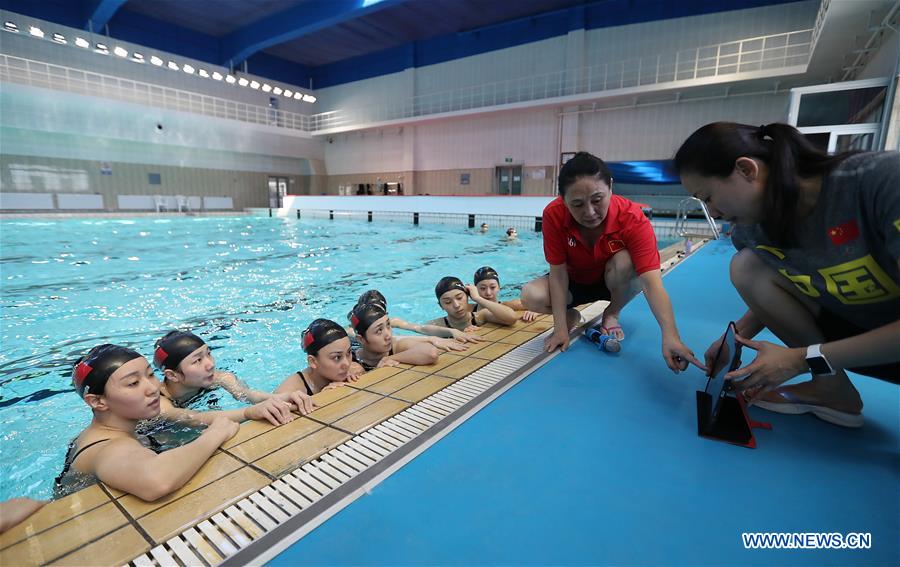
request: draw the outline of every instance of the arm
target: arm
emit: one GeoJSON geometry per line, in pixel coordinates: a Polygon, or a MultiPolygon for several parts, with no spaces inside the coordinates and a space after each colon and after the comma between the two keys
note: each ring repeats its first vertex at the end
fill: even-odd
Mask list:
{"type": "Polygon", "coordinates": [[[94,462],[94,472],[101,481],[109,486],[132,494],[146,501],[152,501],[161,498],[182,487],[223,443],[235,435],[240,428],[237,424],[223,417],[216,420],[197,439],[186,445],[158,454],[141,446],[136,440],[128,439],[113,441],[99,451],[94,462]]]}
{"type": "Polygon", "coordinates": [[[436,363],[438,356],[438,352],[436,347],[428,342],[416,341],[411,341],[406,337],[397,340],[397,342],[394,354],[387,357],[397,362],[402,363],[416,365],[426,365],[436,363]]]}
{"type": "Polygon", "coordinates": [[[242,401],[248,401],[251,403],[258,403],[266,400],[270,398],[272,394],[252,389],[241,381],[232,372],[216,371],[215,380],[220,386],[231,394],[236,399],[242,401]]]}
{"type": "Polygon", "coordinates": [[[500,303],[488,300],[480,296],[476,286],[470,284],[466,286],[471,299],[487,310],[486,312],[480,311],[476,313],[476,320],[479,325],[485,322],[492,322],[503,325],[511,325],[515,323],[517,319],[515,312],[509,307],[500,303]]]}
{"type": "Polygon", "coordinates": [[[502,302],[502,304],[509,307],[515,311],[519,312],[523,312],[521,316],[521,320],[528,322],[533,321],[539,314],[528,310],[527,310],[521,301],[521,299],[516,299],[508,301],[502,302]]]}
{"type": "Polygon", "coordinates": [[[658,323],[662,334],[662,346],[663,356],[668,367],[676,373],[687,368],[688,362],[705,371],[704,365],[695,357],[693,352],[683,344],[676,327],[674,315],[669,297],[662,283],[660,269],[645,272],[637,276],[652,312],[658,323]]]}
{"type": "Polygon", "coordinates": [[[550,273],[548,279],[550,301],[554,327],[554,332],[545,342],[545,347],[548,352],[552,352],[558,346],[563,353],[569,347],[569,332],[566,314],[569,278],[566,263],[557,265],[550,265],[550,273]]]}
{"type": "Polygon", "coordinates": [[[290,412],[290,404],[277,398],[272,398],[254,405],[239,409],[229,410],[199,411],[175,407],[168,398],[160,397],[160,416],[167,421],[187,423],[191,425],[211,425],[217,418],[222,417],[237,423],[247,420],[265,420],[276,426],[293,420],[293,416],[290,412]]]}

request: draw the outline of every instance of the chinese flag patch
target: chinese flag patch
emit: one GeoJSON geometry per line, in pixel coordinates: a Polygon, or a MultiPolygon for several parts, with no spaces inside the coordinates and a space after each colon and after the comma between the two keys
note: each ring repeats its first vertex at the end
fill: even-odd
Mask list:
{"type": "Polygon", "coordinates": [[[852,220],[828,229],[828,235],[831,240],[833,245],[841,245],[851,241],[859,237],[859,229],[856,220],[852,220]]]}
{"type": "Polygon", "coordinates": [[[615,253],[625,248],[625,243],[621,240],[608,240],[608,245],[610,253],[615,253]]]}

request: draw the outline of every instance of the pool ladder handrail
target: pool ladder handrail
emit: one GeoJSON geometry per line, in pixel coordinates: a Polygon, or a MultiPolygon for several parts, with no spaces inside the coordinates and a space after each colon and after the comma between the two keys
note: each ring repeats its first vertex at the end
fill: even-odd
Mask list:
{"type": "Polygon", "coordinates": [[[684,237],[688,235],[686,228],[687,219],[689,210],[694,210],[689,205],[698,203],[713,234],[713,239],[720,239],[720,234],[719,229],[715,220],[710,214],[705,202],[694,197],[687,197],[680,202],[677,210],[676,217],[675,233],[680,237],[684,237]]]}

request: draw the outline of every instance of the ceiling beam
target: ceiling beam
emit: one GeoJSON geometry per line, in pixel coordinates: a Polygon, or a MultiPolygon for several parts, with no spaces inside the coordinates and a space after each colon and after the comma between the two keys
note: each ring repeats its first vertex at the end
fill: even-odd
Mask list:
{"type": "Polygon", "coordinates": [[[108,23],[119,9],[127,0],[89,0],[86,5],[85,10],[87,17],[87,21],[85,24],[85,30],[101,31],[108,23]]]}
{"type": "Polygon", "coordinates": [[[296,39],[328,27],[343,23],[403,2],[404,0],[331,0],[325,1],[303,3],[240,28],[222,38],[223,65],[235,67],[258,51],[296,39]]]}

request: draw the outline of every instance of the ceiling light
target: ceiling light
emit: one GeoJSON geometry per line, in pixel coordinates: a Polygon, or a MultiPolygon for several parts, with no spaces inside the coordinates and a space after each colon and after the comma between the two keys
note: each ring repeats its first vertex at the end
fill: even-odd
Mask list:
{"type": "Polygon", "coordinates": [[[264,92],[270,92],[272,89],[271,85],[267,84],[264,83],[261,88],[264,92]]]}
{"type": "Polygon", "coordinates": [[[279,87],[275,87],[273,90],[273,93],[277,95],[278,95],[282,94],[283,90],[279,87]]]}
{"type": "Polygon", "coordinates": [[[241,86],[246,86],[250,83],[249,82],[246,78],[240,77],[242,78],[238,79],[238,84],[241,86]]]}
{"type": "Polygon", "coordinates": [[[172,70],[176,70],[175,71],[179,70],[179,66],[175,63],[173,61],[169,61],[167,64],[167,67],[172,70]]]}
{"type": "Polygon", "coordinates": [[[128,56],[128,51],[125,49],[121,47],[118,46],[113,49],[114,54],[118,56],[123,58],[128,56]]]}
{"type": "Polygon", "coordinates": [[[52,40],[57,43],[63,44],[67,44],[67,41],[65,37],[61,34],[57,33],[53,33],[52,36],[52,40]]]}
{"type": "Polygon", "coordinates": [[[214,71],[211,76],[215,80],[220,81],[223,79],[223,75],[220,73],[216,71],[214,71]]]}
{"type": "Polygon", "coordinates": [[[198,71],[198,75],[201,77],[205,78],[209,78],[210,75],[209,74],[205,69],[199,69],[198,71]]]}
{"type": "Polygon", "coordinates": [[[189,64],[185,64],[182,69],[185,73],[189,74],[193,74],[195,72],[195,68],[189,64]]]}
{"type": "Polygon", "coordinates": [[[303,95],[302,94],[301,92],[296,92],[295,94],[294,92],[293,98],[297,100],[301,100],[303,95]]]}
{"type": "Polygon", "coordinates": [[[95,46],[95,52],[103,54],[108,54],[108,47],[106,44],[100,43],[96,43],[95,46]]]}
{"type": "Polygon", "coordinates": [[[293,96],[294,92],[288,89],[285,89],[283,93],[284,96],[288,98],[290,98],[293,96]]]}
{"type": "Polygon", "coordinates": [[[19,30],[17,25],[13,22],[9,21],[5,21],[4,25],[4,29],[11,32],[16,32],[16,34],[19,30]]]}
{"type": "Polygon", "coordinates": [[[162,59],[154,55],[155,56],[151,56],[150,60],[151,64],[155,65],[156,66],[162,66],[164,62],[163,61],[162,59]]]}
{"type": "Polygon", "coordinates": [[[306,94],[307,95],[303,95],[302,99],[307,102],[311,103],[315,103],[317,99],[316,98],[316,97],[312,95],[306,94]]]}
{"type": "Polygon", "coordinates": [[[250,82],[250,87],[254,89],[259,89],[260,87],[260,83],[254,80],[250,82]]]}
{"type": "Polygon", "coordinates": [[[140,53],[135,52],[134,54],[133,52],[132,59],[136,62],[141,63],[145,63],[145,61],[144,56],[140,53]]]}
{"type": "Polygon", "coordinates": [[[79,47],[84,48],[88,48],[90,47],[90,43],[86,40],[85,39],[80,37],[76,37],[74,41],[74,44],[79,47]]]}
{"type": "Polygon", "coordinates": [[[45,34],[44,33],[41,29],[35,26],[30,26],[29,31],[31,35],[36,37],[43,38],[45,34]]]}
{"type": "Polygon", "coordinates": [[[232,75],[227,75],[225,78],[226,82],[230,84],[234,84],[236,82],[236,78],[232,75]]]}

